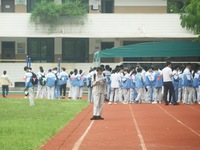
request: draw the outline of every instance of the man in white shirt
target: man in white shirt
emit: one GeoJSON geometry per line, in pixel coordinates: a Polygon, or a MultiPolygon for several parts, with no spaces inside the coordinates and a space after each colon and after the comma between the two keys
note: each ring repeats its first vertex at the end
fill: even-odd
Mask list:
{"type": "Polygon", "coordinates": [[[180,104],[176,102],[175,95],[174,87],[172,81],[172,77],[173,75],[171,67],[172,67],[171,62],[167,62],[166,64],[167,66],[163,69],[161,75],[162,73],[163,78],[164,92],[164,97],[165,105],[169,105],[169,101],[168,103],[167,98],[168,92],[170,92],[173,98],[172,104],[174,105],[178,105],[180,104]]]}

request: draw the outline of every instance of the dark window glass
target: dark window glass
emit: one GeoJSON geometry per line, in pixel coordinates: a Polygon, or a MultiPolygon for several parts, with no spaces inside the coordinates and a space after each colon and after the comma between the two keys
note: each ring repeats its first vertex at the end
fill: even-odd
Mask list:
{"type": "Polygon", "coordinates": [[[114,0],[102,0],[101,3],[101,9],[102,13],[114,13],[114,0]]]}
{"type": "Polygon", "coordinates": [[[62,61],[65,62],[88,62],[89,50],[88,46],[89,40],[84,38],[64,38],[62,41],[62,61]]]}
{"type": "Polygon", "coordinates": [[[34,63],[35,62],[54,62],[54,39],[52,38],[28,38],[28,55],[34,63]]]}

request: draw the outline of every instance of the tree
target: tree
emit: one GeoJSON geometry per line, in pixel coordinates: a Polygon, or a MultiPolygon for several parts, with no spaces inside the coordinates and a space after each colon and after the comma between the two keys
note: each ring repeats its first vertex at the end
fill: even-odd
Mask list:
{"type": "Polygon", "coordinates": [[[195,34],[199,35],[197,41],[199,41],[200,43],[200,0],[184,0],[183,14],[182,12],[180,18],[181,19],[181,23],[182,27],[187,28],[185,29],[191,30],[195,34]]]}

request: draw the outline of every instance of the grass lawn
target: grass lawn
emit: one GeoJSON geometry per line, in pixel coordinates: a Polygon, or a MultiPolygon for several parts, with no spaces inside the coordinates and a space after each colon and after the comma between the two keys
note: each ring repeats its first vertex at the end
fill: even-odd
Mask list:
{"type": "Polygon", "coordinates": [[[0,150],[36,150],[49,139],[60,130],[76,116],[80,112],[90,104],[85,100],[74,101],[68,100],[53,100],[49,101],[45,99],[35,100],[35,106],[29,106],[29,99],[11,99],[0,99],[0,150]]]}

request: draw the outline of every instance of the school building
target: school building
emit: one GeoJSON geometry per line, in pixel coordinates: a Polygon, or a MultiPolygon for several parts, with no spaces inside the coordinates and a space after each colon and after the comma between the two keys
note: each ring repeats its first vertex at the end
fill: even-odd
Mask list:
{"type": "MultiPolygon", "coordinates": [[[[0,64],[0,68],[6,69],[9,66],[11,74],[16,69],[16,65],[20,67],[21,74],[17,77],[12,78],[14,82],[20,82],[23,72],[24,63],[27,55],[31,58],[33,68],[38,70],[37,66],[54,66],[57,62],[58,58],[60,58],[62,63],[71,68],[82,65],[81,69],[92,65],[94,53],[100,50],[104,50],[110,48],[146,42],[161,41],[191,41],[198,36],[180,26],[180,14],[171,14],[167,13],[167,0],[83,0],[83,2],[89,5],[87,15],[80,17],[70,17],[60,18],[65,20],[64,24],[58,26],[54,32],[50,33],[47,26],[37,23],[30,22],[31,10],[33,10],[36,2],[41,0],[0,0],[0,64]]],[[[164,61],[164,58],[103,58],[101,62],[117,63],[124,61],[164,61]]],[[[177,61],[200,61],[200,57],[182,57],[180,58],[176,58],[177,61]]],[[[65,0],[51,0],[60,6],[65,0]]]]}

